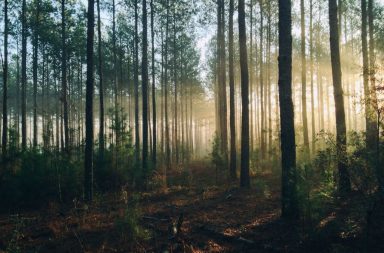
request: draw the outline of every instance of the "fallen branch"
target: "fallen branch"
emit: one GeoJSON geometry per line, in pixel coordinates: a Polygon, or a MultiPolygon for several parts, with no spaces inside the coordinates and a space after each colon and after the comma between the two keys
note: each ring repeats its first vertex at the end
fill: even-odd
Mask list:
{"type": "Polygon", "coordinates": [[[147,220],[157,221],[162,222],[169,222],[170,220],[171,219],[164,218],[160,218],[148,216],[143,216],[142,219],[147,220]]]}
{"type": "Polygon", "coordinates": [[[254,244],[254,241],[247,239],[244,238],[240,236],[241,237],[227,235],[217,229],[216,230],[213,226],[207,225],[202,225],[201,227],[200,225],[200,230],[205,234],[211,237],[218,239],[218,240],[230,243],[238,243],[252,245],[254,244]]]}

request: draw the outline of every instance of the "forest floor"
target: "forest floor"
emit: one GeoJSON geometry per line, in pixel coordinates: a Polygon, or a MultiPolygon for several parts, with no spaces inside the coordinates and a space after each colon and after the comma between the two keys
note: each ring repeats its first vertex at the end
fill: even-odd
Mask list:
{"type": "Polygon", "coordinates": [[[324,216],[318,218],[316,224],[309,224],[302,220],[292,223],[286,222],[280,219],[280,178],[270,173],[258,174],[251,189],[243,190],[234,185],[216,186],[209,186],[215,177],[215,173],[204,168],[204,164],[195,163],[190,169],[191,175],[197,181],[187,186],[170,187],[166,190],[162,189],[150,192],[134,194],[138,199],[137,208],[130,208],[135,197],[128,193],[128,206],[122,199],[121,193],[109,194],[98,196],[92,205],[88,206],[82,203],[65,207],[52,203],[48,207],[38,211],[23,212],[16,215],[0,215],[0,252],[174,252],[384,252],[384,233],[371,235],[366,229],[367,217],[361,210],[366,204],[365,198],[358,194],[353,194],[344,202],[336,201],[328,206],[324,216]],[[137,236],[132,237],[133,230],[137,236]]]}

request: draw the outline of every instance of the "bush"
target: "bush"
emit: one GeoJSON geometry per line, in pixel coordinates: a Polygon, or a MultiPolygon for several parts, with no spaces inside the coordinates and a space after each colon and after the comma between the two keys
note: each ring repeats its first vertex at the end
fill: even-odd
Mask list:
{"type": "Polygon", "coordinates": [[[18,153],[7,162],[0,186],[0,198],[2,201],[2,210],[9,209],[13,210],[21,208],[30,208],[40,206],[46,203],[50,200],[68,201],[81,194],[82,190],[82,163],[78,161],[73,161],[67,158],[65,154],[55,151],[50,152],[46,151],[42,153],[40,149],[30,149],[23,153],[18,153]]]}
{"type": "Polygon", "coordinates": [[[216,133],[215,135],[212,144],[212,150],[210,154],[211,158],[211,162],[215,169],[216,179],[216,183],[218,183],[219,169],[221,170],[225,168],[226,162],[224,155],[221,151],[221,142],[219,137],[216,133]]]}
{"type": "Polygon", "coordinates": [[[125,208],[124,212],[122,217],[116,219],[115,223],[115,227],[122,239],[126,242],[131,242],[148,237],[148,232],[142,228],[139,222],[141,217],[141,214],[138,206],[139,204],[139,195],[133,195],[131,200],[125,208]]]}

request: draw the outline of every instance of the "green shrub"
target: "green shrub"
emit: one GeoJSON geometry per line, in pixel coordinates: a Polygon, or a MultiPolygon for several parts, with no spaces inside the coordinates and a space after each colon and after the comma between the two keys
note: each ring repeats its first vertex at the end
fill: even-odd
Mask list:
{"type": "Polygon", "coordinates": [[[148,233],[140,224],[141,213],[139,207],[139,195],[133,195],[127,206],[125,208],[123,216],[116,219],[115,223],[115,227],[122,239],[127,242],[131,242],[135,241],[139,239],[145,239],[148,237],[148,233]]]}
{"type": "Polygon", "coordinates": [[[215,135],[212,144],[212,150],[210,154],[211,158],[211,162],[215,170],[216,178],[216,183],[218,182],[219,170],[223,170],[226,166],[226,161],[224,155],[221,150],[221,142],[220,138],[216,133],[215,135]]]}
{"type": "Polygon", "coordinates": [[[0,184],[0,198],[2,201],[2,209],[14,210],[20,208],[30,208],[40,206],[47,203],[51,200],[64,201],[68,201],[81,194],[82,190],[82,163],[77,161],[70,160],[65,154],[54,151],[50,152],[46,151],[43,152],[39,149],[29,149],[23,153],[18,153],[8,161],[7,165],[0,184]]]}

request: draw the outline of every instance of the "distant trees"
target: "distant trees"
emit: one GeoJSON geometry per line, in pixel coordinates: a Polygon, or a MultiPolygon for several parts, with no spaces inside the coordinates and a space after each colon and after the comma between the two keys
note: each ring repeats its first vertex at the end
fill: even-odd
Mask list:
{"type": "MultiPolygon", "coordinates": [[[[128,1],[116,0],[108,2],[96,0],[97,14],[97,42],[94,60],[96,71],[93,77],[94,133],[99,138],[90,149],[98,148],[96,155],[101,165],[113,164],[113,166],[97,166],[100,173],[112,167],[116,171],[122,162],[129,162],[136,170],[129,175],[136,186],[150,178],[152,167],[169,184],[168,178],[175,167],[188,169],[189,161],[205,156],[216,130],[225,175],[234,180],[237,176],[237,166],[241,167],[240,182],[242,186],[250,186],[249,172],[264,172],[274,167],[282,158],[284,214],[295,213],[295,161],[302,162],[307,152],[296,154],[295,145],[301,142],[300,148],[311,152],[322,149],[327,144],[317,135],[320,131],[334,133],[336,128],[339,165],[340,189],[350,186],[347,165],[344,160],[347,130],[366,131],[366,146],[369,151],[371,166],[378,160],[380,134],[378,126],[376,89],[379,83],[376,79],[382,48],[374,43],[381,38],[376,16],[382,8],[372,0],[339,1],[342,8],[337,8],[337,3],[308,0],[300,0],[297,10],[292,12],[290,1],[243,0],[239,2],[232,0],[209,1],[143,0],[128,1]],[[234,15],[237,7],[239,12],[239,34],[234,29],[234,15]],[[333,103],[329,98],[333,87],[335,96],[336,122],[333,115],[333,103]],[[329,10],[330,32],[323,18],[329,10]],[[208,23],[210,31],[202,35],[195,28],[205,29],[208,23]],[[111,14],[111,20],[103,22],[103,12],[111,14]],[[362,90],[365,99],[361,102],[356,98],[362,90]],[[302,34],[288,33],[292,29],[299,29],[302,34]],[[363,114],[357,113],[360,106],[367,111],[363,114]],[[330,35],[330,49],[324,38],[330,35]],[[208,43],[199,36],[211,36],[208,43]],[[362,69],[355,68],[362,61],[362,69]],[[202,52],[208,56],[200,58],[202,52]],[[279,62],[273,62],[279,55],[279,62]]],[[[84,4],[80,1],[61,1],[30,0],[16,1],[4,0],[4,36],[2,97],[1,142],[3,156],[21,151],[71,153],[71,162],[85,158],[81,151],[87,145],[87,158],[89,163],[90,144],[87,140],[89,107],[86,103],[91,79],[85,66],[89,58],[86,50],[88,21],[84,4]]],[[[378,178],[382,173],[376,165],[378,178]]]]}

